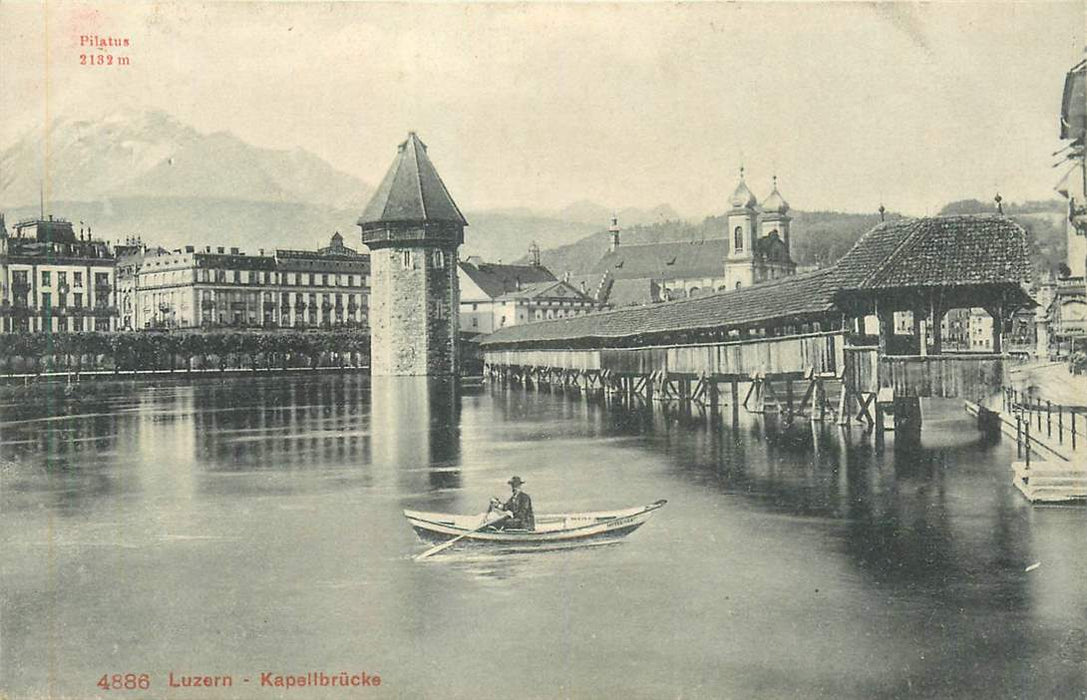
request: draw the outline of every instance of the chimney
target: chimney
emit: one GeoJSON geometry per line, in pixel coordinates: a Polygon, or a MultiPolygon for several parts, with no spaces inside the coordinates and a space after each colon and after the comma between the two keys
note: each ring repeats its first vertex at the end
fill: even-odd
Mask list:
{"type": "Polygon", "coordinates": [[[997,193],[994,200],[996,204],[998,214],[1003,214],[1002,199],[1003,199],[999,193],[997,193]]]}
{"type": "Polygon", "coordinates": [[[878,209],[878,210],[880,217],[881,222],[885,222],[885,212],[886,210],[883,204],[881,203],[878,209]]]}
{"type": "Polygon", "coordinates": [[[611,251],[617,251],[620,245],[620,229],[617,218],[617,215],[612,215],[611,224],[608,229],[611,237],[611,251]]]}

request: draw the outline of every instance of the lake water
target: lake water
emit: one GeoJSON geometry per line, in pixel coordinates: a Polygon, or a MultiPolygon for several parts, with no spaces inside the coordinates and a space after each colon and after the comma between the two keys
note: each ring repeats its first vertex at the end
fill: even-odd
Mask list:
{"type": "Polygon", "coordinates": [[[1083,697],[1087,692],[1087,509],[1031,507],[1009,483],[1014,447],[985,440],[959,405],[927,405],[922,448],[877,448],[859,431],[745,415],[713,421],[517,389],[494,388],[458,397],[439,383],[312,375],[154,385],[126,383],[0,390],[0,693],[16,697],[333,697],[363,695],[415,698],[1083,697]],[[420,563],[410,557],[424,549],[400,513],[405,508],[468,513],[481,511],[512,474],[523,476],[538,513],[617,508],[668,499],[669,504],[621,544],[572,551],[508,554],[460,546],[420,563]],[[382,686],[354,690],[261,687],[261,674],[379,674],[382,686]],[[105,691],[95,685],[104,674],[149,673],[150,691],[105,691]],[[169,674],[231,676],[229,689],[169,688],[169,674]]]}

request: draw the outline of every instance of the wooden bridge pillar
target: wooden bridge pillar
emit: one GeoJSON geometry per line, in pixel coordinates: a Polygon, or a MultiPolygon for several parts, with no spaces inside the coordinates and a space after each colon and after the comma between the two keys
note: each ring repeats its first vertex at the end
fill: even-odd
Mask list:
{"type": "Polygon", "coordinates": [[[893,342],[895,332],[894,325],[894,315],[892,311],[877,308],[878,330],[878,347],[880,355],[887,355],[893,342]]]}

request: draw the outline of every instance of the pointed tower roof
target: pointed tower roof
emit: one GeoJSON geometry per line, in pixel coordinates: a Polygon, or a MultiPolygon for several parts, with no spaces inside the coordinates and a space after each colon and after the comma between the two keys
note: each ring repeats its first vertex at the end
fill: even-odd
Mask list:
{"type": "Polygon", "coordinates": [[[358,220],[359,225],[384,222],[420,222],[437,221],[448,222],[465,226],[467,222],[450,195],[427,154],[427,148],[414,131],[408,133],[408,138],[398,146],[398,153],[387,173],[358,220]]]}
{"type": "Polygon", "coordinates": [[[744,177],[744,167],[740,168],[740,181],[729,201],[731,206],[735,209],[752,209],[756,206],[757,202],[756,198],[746,184],[744,177]]]}
{"type": "Polygon", "coordinates": [[[763,209],[768,214],[786,215],[789,210],[789,206],[780,193],[777,186],[777,176],[773,175],[773,188],[771,193],[763,203],[763,209]]]}

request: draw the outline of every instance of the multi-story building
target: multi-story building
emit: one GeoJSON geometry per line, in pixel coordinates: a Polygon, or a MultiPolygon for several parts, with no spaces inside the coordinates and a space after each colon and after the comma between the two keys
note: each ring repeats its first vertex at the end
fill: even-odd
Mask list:
{"type": "Polygon", "coordinates": [[[92,239],[89,228],[77,235],[71,222],[51,216],[47,218],[25,220],[15,224],[13,232],[9,233],[0,215],[0,328],[3,332],[24,331],[68,332],[116,330],[118,314],[115,296],[116,257],[107,242],[92,239]]]}
{"type": "Polygon", "coordinates": [[[531,265],[519,265],[486,263],[476,256],[460,263],[458,269],[460,296],[460,331],[468,333],[490,333],[504,326],[541,320],[579,315],[593,311],[598,306],[592,299],[567,282],[558,280],[539,260],[538,248],[533,245],[531,265]]]}
{"type": "Polygon", "coordinates": [[[207,247],[199,251],[190,246],[169,253],[144,257],[138,264],[133,303],[133,328],[247,327],[284,328],[322,327],[365,327],[368,321],[369,257],[343,245],[343,238],[337,231],[328,246],[315,251],[280,249],[271,254],[248,255],[237,248],[207,247]]]}

